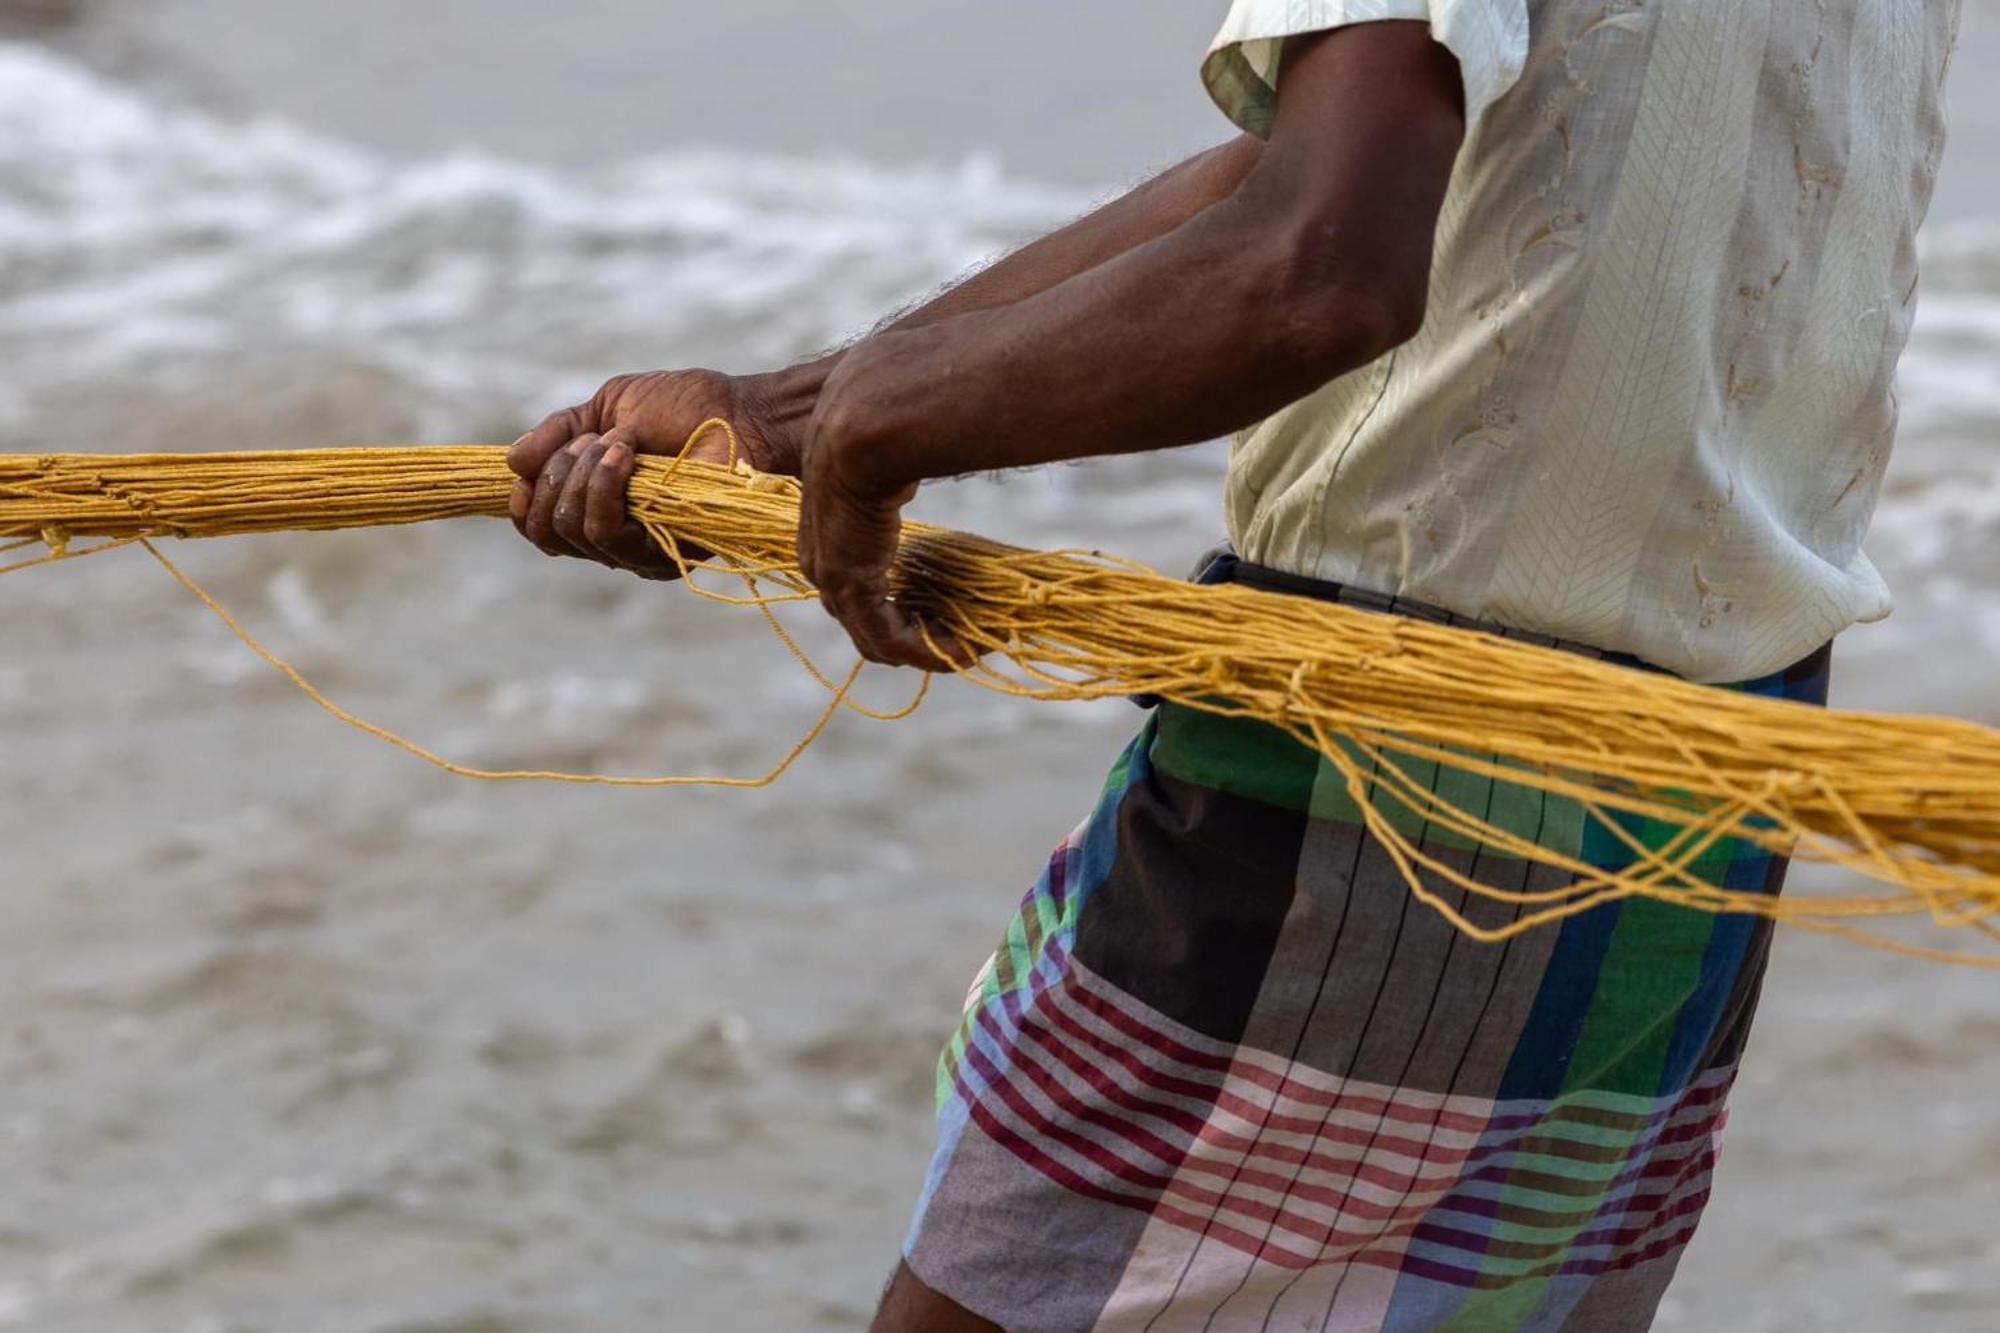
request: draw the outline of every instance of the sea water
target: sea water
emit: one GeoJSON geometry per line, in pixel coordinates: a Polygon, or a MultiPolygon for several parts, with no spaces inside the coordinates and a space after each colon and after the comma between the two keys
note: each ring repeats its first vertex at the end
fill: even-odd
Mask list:
{"type": "MultiPolygon", "coordinates": [[[[0,582],[0,1328],[406,1333],[859,1327],[890,1260],[927,1154],[931,1063],[964,988],[1047,848],[1082,814],[1138,714],[1124,705],[1032,706],[950,686],[909,723],[842,722],[779,788],[758,794],[471,787],[435,773],[315,713],[134,551],[0,582]]],[[[260,7],[176,0],[153,7],[72,5],[69,26],[0,47],[0,448],[122,451],[506,439],[615,371],[664,365],[769,366],[825,347],[1090,205],[1196,124],[1178,99],[1151,121],[1106,123],[1031,166],[1062,117],[915,69],[955,29],[979,35],[981,67],[1037,68],[1074,99],[1136,84],[1104,15],[1057,56],[1046,6],[1025,6],[1020,50],[989,50],[990,17],[943,6],[856,53],[862,92],[809,56],[841,19],[774,2],[682,18],[691,118],[738,83],[783,102],[783,84],[713,75],[717,51],[755,70],[761,35],[797,76],[786,111],[709,117],[704,142],[643,141],[614,107],[647,102],[631,48],[670,39],[672,23],[556,45],[546,87],[522,84],[527,37],[444,4],[400,30],[389,8],[300,5],[296,19],[339,68],[285,91],[275,22],[260,7]],[[538,111],[501,100],[483,136],[443,91],[408,87],[455,33],[507,69],[538,111]],[[894,115],[899,71],[964,141],[945,153],[894,115]],[[555,131],[570,105],[619,130],[582,144],[555,131]],[[829,102],[838,152],[799,138],[829,102]],[[983,134],[985,106],[1029,108],[983,134]]],[[[177,546],[171,552],[342,702],[467,762],[643,772],[761,772],[810,722],[824,698],[756,619],[530,552],[501,524],[177,546]]],[[[1662,1323],[1695,1329],[1992,1328],[2000,1312],[1989,1206],[2000,1176],[2000,1012],[1990,980],[1785,937],[1712,1211],[1662,1323]]],[[[1840,703],[2000,718],[2000,230],[1966,206],[1928,236],[1922,312],[1900,387],[1905,424],[1870,549],[1901,595],[1897,617],[1844,638],[1836,667],[1840,703]]],[[[1177,568],[1217,534],[1221,449],[1211,447],[933,488],[925,516],[1028,543],[1093,545],[1177,568]]],[[[813,615],[794,618],[809,652],[842,662],[840,637],[813,615]]],[[[887,705],[912,683],[884,672],[865,689],[887,705]]],[[[1191,56],[1151,77],[1192,80],[1191,56]]]]}

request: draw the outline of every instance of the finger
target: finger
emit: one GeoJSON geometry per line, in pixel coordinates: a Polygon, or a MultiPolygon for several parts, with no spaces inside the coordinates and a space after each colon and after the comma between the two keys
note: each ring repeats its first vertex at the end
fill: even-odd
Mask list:
{"type": "Polygon", "coordinates": [[[863,628],[866,646],[864,653],[871,661],[891,666],[935,670],[945,666],[929,648],[913,621],[892,602],[882,601],[873,604],[860,612],[853,623],[863,628]]]}
{"type": "MultiPolygon", "coordinates": [[[[566,448],[548,460],[535,484],[535,489],[525,521],[525,534],[531,542],[551,556],[574,555],[579,553],[559,536],[554,527],[554,514],[570,469],[575,465],[575,456],[566,448]]],[[[595,436],[584,436],[581,441],[594,441],[595,436]]]]}
{"type": "Polygon", "coordinates": [[[909,611],[888,598],[886,580],[880,574],[822,589],[822,603],[848,632],[858,651],[868,660],[888,665],[914,667],[926,670],[951,669],[954,663],[940,657],[926,641],[923,627],[909,611]]]}
{"type": "Polygon", "coordinates": [[[575,460],[567,472],[554,512],[553,525],[558,538],[587,558],[610,564],[609,558],[591,544],[585,532],[585,503],[591,477],[606,447],[600,437],[583,437],[570,445],[566,452],[575,460]]]}
{"type": "Polygon", "coordinates": [[[956,636],[942,626],[923,617],[892,601],[887,604],[894,623],[894,634],[889,646],[897,656],[897,664],[932,672],[956,672],[972,664],[975,658],[956,636]]]}
{"type": "Polygon", "coordinates": [[[640,523],[629,515],[629,484],[637,462],[630,445],[618,439],[609,444],[593,470],[584,503],[584,534],[587,541],[609,558],[635,571],[679,573],[676,566],[640,523]]]}
{"type": "Polygon", "coordinates": [[[916,644],[920,646],[927,660],[925,670],[956,673],[976,665],[981,656],[941,621],[920,611],[904,609],[902,613],[916,644]]]}
{"type": "Polygon", "coordinates": [[[796,558],[800,571],[806,582],[814,587],[818,587],[817,568],[816,529],[814,518],[817,501],[812,491],[807,491],[801,502],[799,524],[796,539],[796,558]]]}
{"type": "Polygon", "coordinates": [[[534,484],[517,478],[510,493],[509,513],[512,524],[521,537],[532,542],[527,525],[527,517],[533,502],[534,484]]]}
{"type": "Polygon", "coordinates": [[[597,430],[596,412],[594,402],[563,409],[552,413],[510,447],[507,458],[509,468],[518,476],[531,482],[537,480],[552,458],[574,439],[597,430]]]}

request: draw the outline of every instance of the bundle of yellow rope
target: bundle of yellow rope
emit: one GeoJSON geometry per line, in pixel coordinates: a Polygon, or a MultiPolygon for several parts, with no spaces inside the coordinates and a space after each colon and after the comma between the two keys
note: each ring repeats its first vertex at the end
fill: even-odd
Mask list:
{"type": "MultiPolygon", "coordinates": [[[[2000,968],[2000,956],[1923,948],[1862,929],[1883,918],[1926,914],[1940,926],[2000,940],[2000,733],[1960,720],[1825,711],[1696,685],[1497,637],[1236,586],[1197,587],[1097,553],[1026,550],[915,523],[907,528],[895,586],[985,656],[965,676],[996,691],[1049,700],[1152,694],[1192,708],[1254,717],[1283,729],[1324,756],[1417,895],[1475,939],[1497,940],[1619,898],[1648,897],[1706,911],[1755,913],[1925,956],[2000,968]],[[1634,858],[1623,870],[1599,870],[1447,803],[1419,775],[1433,761],[1575,801],[1628,843],[1634,858]],[[1703,853],[1729,837],[1842,865],[1882,887],[1874,892],[1776,897],[1707,883],[1694,870],[1703,853]],[[1550,891],[1515,892],[1472,880],[1405,830],[1415,823],[1570,872],[1574,881],[1550,891]],[[1459,910],[1440,884],[1524,907],[1506,927],[1483,927],[1459,910]],[[1681,832],[1653,850],[1623,832],[1623,815],[1669,822],[1681,832]]],[[[511,477],[498,447],[431,447],[157,456],[0,456],[0,551],[51,548],[0,566],[0,574],[139,542],[251,645],[334,714],[453,772],[493,779],[549,778],[633,785],[764,785],[782,773],[845,704],[859,667],[837,682],[811,668],[833,697],[809,734],[760,779],[613,778],[468,770],[347,714],[256,641],[161,554],[149,539],[364,527],[506,513],[511,477]]],[[[743,581],[740,596],[690,582],[701,595],[759,607],[784,637],[771,605],[813,596],[796,569],[797,488],[792,481],[689,460],[642,458],[631,486],[632,512],[690,574],[722,570],[743,581]]]]}

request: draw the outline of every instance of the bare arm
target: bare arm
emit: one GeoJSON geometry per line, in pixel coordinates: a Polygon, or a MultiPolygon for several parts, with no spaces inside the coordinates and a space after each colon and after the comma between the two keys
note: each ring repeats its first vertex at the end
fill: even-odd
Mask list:
{"type": "MultiPolygon", "coordinates": [[[[1025,300],[1166,234],[1235,192],[1265,153],[1263,140],[1244,134],[1176,165],[1083,217],[1017,250],[882,326],[878,332],[904,332],[1025,300]]],[[[760,412],[788,436],[777,457],[759,463],[766,472],[795,472],[820,394],[848,352],[842,350],[746,380],[746,394],[758,402],[760,412]]]]}
{"type": "MultiPolygon", "coordinates": [[[[766,375],[732,376],[700,369],[614,376],[588,401],[553,413],[515,443],[508,459],[517,476],[511,514],[520,532],[548,555],[586,558],[647,577],[672,578],[677,569],[625,512],[623,498],[638,453],[675,454],[701,423],[717,416],[734,422],[750,462],[762,471],[797,475],[821,392],[848,354],[843,351],[766,375]]],[[[885,331],[911,331],[1029,298],[1179,227],[1237,189],[1265,152],[1261,141],[1244,136],[1189,159],[1083,218],[1000,261],[886,326],[885,331]]],[[[696,456],[719,459],[722,442],[712,439],[697,447],[696,456]]]]}
{"type": "Polygon", "coordinates": [[[806,441],[801,559],[827,606],[871,659],[935,666],[916,620],[887,595],[901,507],[922,480],[967,472],[1193,443],[1248,424],[1407,340],[1423,321],[1435,222],[1464,131],[1457,66],[1420,23],[1382,21],[1292,42],[1273,138],[1233,192],[1148,241],[1018,301],[884,332],[851,348],[825,381],[806,441]]]}
{"type": "MultiPolygon", "coordinates": [[[[841,351],[773,373],[734,377],[700,370],[615,376],[588,401],[553,413],[515,444],[509,462],[524,482],[517,492],[517,521],[550,553],[578,554],[551,529],[556,488],[543,488],[544,510],[529,512],[530,489],[560,450],[581,436],[617,433],[638,452],[666,453],[678,450],[696,425],[715,415],[735,420],[759,469],[796,475],[806,432],[825,383],[847,354],[841,351]]],[[[911,311],[887,322],[882,331],[915,329],[1025,299],[1170,231],[1233,192],[1262,156],[1263,142],[1244,135],[1181,163],[1069,225],[1009,255],[911,311]]]]}
{"type": "MultiPolygon", "coordinates": [[[[1264,151],[1263,141],[1246,134],[1182,162],[1073,223],[1010,254],[912,310],[887,322],[877,334],[926,328],[957,317],[1008,306],[1045,291],[1177,229],[1208,208],[1230,197],[1256,166],[1264,151]]],[[[780,371],[752,378],[749,391],[762,399],[770,416],[805,431],[828,379],[847,355],[844,350],[780,371]]]]}
{"type": "Polygon", "coordinates": [[[906,330],[933,325],[954,317],[1015,304],[1098,266],[1179,227],[1209,207],[1233,195],[1263,156],[1264,142],[1246,134],[1182,162],[1077,221],[1021,249],[888,325],[887,330],[906,330]]]}

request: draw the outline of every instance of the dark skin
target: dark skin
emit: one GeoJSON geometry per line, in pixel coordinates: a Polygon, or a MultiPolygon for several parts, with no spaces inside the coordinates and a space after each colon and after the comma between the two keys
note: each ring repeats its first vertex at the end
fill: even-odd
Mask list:
{"type": "MultiPolygon", "coordinates": [[[[939,670],[964,660],[964,649],[889,595],[903,507],[927,479],[1198,443],[1249,425],[1414,337],[1424,317],[1435,224],[1465,130],[1458,67],[1422,23],[1389,20],[1293,39],[1285,47],[1279,108],[1269,141],[1241,138],[1188,161],[1078,222],[1030,246],[841,353],[777,373],[739,378],[695,370],[617,377],[588,402],[553,414],[512,448],[514,522],[546,554],[588,558],[647,577],[673,577],[674,567],[626,513],[625,494],[637,453],[674,454],[706,418],[733,420],[752,466],[803,479],[799,562],[826,607],[870,661],[939,670]]],[[[934,1292],[902,1264],[885,1294],[875,1333],[950,1333],[1001,1328],[934,1292]]],[[[693,455],[720,462],[727,443],[711,437],[693,455]]]]}

